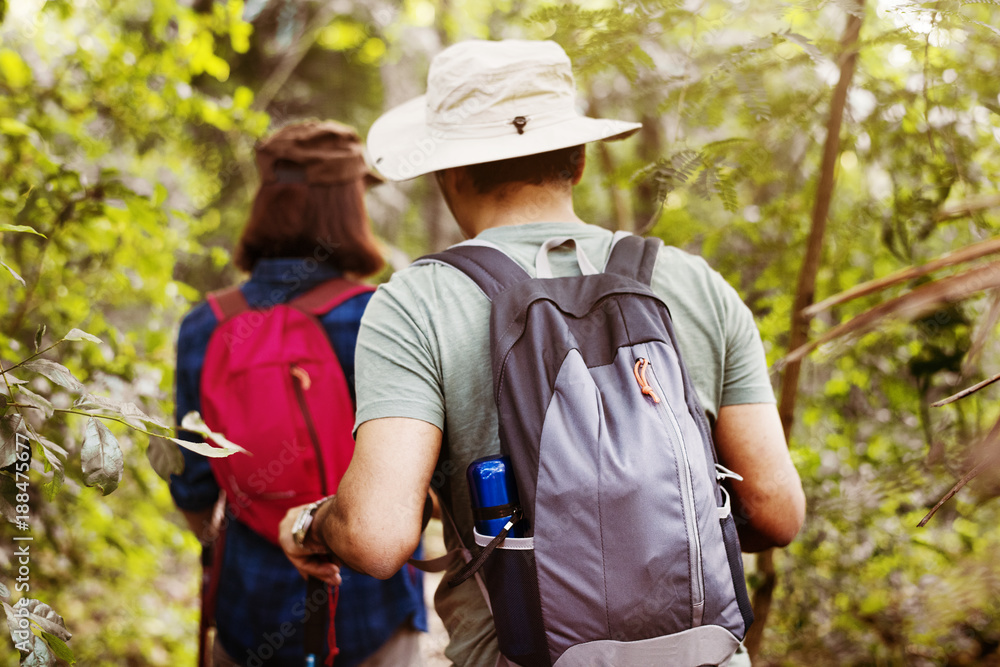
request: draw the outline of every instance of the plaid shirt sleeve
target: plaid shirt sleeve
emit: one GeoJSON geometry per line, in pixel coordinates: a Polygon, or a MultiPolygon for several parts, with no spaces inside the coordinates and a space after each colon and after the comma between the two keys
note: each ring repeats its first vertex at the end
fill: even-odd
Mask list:
{"type": "MultiPolygon", "coordinates": [[[[175,417],[178,427],[184,415],[191,411],[200,411],[200,375],[208,342],[217,324],[216,318],[207,304],[202,303],[190,312],[181,323],[177,346],[175,417]]],[[[219,487],[212,474],[208,459],[182,447],[185,465],[182,474],[171,476],[170,491],[177,506],[184,511],[197,511],[210,508],[216,501],[219,495],[219,487]]],[[[178,431],[178,438],[191,441],[200,441],[201,437],[189,432],[178,431]]]]}

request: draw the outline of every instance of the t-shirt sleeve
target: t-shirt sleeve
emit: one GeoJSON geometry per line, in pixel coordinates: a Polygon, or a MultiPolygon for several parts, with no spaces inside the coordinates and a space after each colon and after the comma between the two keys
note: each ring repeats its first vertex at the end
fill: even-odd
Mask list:
{"type": "Polygon", "coordinates": [[[725,300],[725,360],[722,396],[719,406],[759,403],[774,403],[775,399],[768,372],[765,354],[761,338],[752,313],[732,286],[722,280],[725,300]]]}
{"type": "Polygon", "coordinates": [[[419,302],[403,275],[397,274],[389,283],[380,287],[371,300],[361,322],[355,356],[358,372],[355,379],[358,404],[355,429],[366,421],[390,417],[402,417],[422,420],[444,429],[444,409],[440,365],[435,359],[431,326],[419,307],[419,302]]]}

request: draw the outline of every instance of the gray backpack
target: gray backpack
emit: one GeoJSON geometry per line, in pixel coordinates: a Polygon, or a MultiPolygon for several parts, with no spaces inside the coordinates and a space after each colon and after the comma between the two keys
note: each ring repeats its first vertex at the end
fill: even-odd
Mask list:
{"type": "Polygon", "coordinates": [[[498,410],[501,449],[512,461],[520,502],[503,532],[495,537],[474,534],[480,553],[455,580],[460,582],[482,567],[502,655],[517,665],[570,667],[598,665],[720,665],[729,662],[752,621],[738,539],[728,494],[719,481],[739,477],[717,464],[708,422],[683,364],[666,305],[649,287],[661,241],[618,234],[604,272],[598,272],[577,246],[582,276],[552,278],[547,252],[573,239],[553,238],[539,249],[534,279],[497,247],[474,239],[420,261],[448,264],[469,276],[492,302],[490,329],[494,394],[498,410]],[[515,521],[526,521],[528,538],[505,536],[515,521]]]}

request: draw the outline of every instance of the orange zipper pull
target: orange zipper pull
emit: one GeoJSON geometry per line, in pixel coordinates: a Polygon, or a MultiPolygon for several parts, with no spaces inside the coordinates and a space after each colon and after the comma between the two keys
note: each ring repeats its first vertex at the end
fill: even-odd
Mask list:
{"type": "Polygon", "coordinates": [[[293,364],[290,369],[291,375],[299,381],[303,390],[304,391],[308,391],[311,385],[311,379],[307,371],[303,368],[293,364]]]}
{"type": "Polygon", "coordinates": [[[660,400],[646,378],[646,370],[650,364],[646,358],[641,358],[636,361],[633,369],[634,375],[643,395],[647,395],[651,397],[654,403],[659,404],[660,400]]]}

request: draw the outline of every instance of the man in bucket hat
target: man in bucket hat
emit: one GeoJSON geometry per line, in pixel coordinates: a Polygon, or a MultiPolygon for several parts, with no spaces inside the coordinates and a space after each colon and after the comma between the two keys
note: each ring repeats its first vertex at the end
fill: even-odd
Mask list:
{"type": "MultiPolygon", "coordinates": [[[[337,496],[317,510],[303,543],[296,545],[289,535],[301,512],[293,508],[283,522],[282,546],[301,572],[335,581],[337,566],[320,562],[315,555],[333,552],[342,562],[377,576],[388,576],[403,564],[419,540],[425,493],[433,485],[446,512],[445,539],[450,550],[473,544],[473,517],[464,473],[472,460],[500,453],[489,344],[490,302],[471,280],[449,267],[431,262],[400,271],[376,293],[363,320],[358,342],[357,451],[337,496]]],[[[372,126],[367,143],[374,166],[389,180],[404,180],[432,172],[464,236],[498,247],[534,276],[538,252],[552,237],[574,239],[578,253],[595,261],[607,259],[615,236],[607,229],[584,223],[573,210],[572,191],[585,167],[584,143],[628,137],[640,127],[638,123],[582,117],[577,111],[570,60],[556,43],[509,40],[500,42],[468,41],[446,48],[430,65],[427,94],[387,112],[372,126]]],[[[651,288],[669,307],[691,377],[711,421],[720,463],[744,476],[733,497],[744,550],[757,550],[788,543],[798,531],[805,513],[801,485],[786,448],[769,381],[762,345],[751,314],[730,286],[702,260],[666,246],[658,254],[651,288]]],[[[475,584],[453,587],[439,586],[434,602],[451,638],[446,655],[458,665],[503,665],[488,605],[475,584]]],[[[576,254],[553,251],[550,271],[556,276],[580,274],[576,254]]],[[[454,563],[444,580],[451,579],[462,563],[454,563]]]]}

